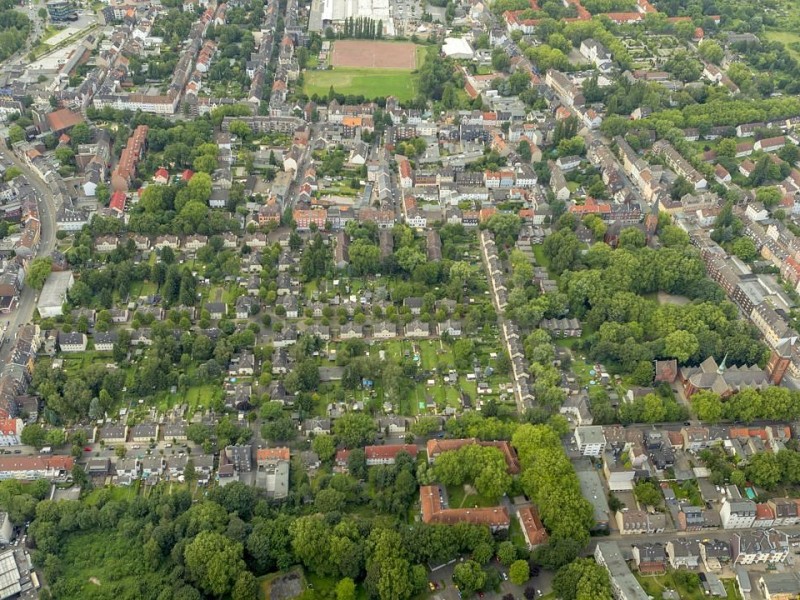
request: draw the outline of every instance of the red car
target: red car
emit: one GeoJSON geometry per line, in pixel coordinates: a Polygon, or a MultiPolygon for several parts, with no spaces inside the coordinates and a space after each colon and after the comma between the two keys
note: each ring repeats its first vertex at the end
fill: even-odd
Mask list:
{"type": "Polygon", "coordinates": [[[91,452],[92,450],[92,448],[90,447],[85,447],[84,450],[86,452],[91,452]]]}

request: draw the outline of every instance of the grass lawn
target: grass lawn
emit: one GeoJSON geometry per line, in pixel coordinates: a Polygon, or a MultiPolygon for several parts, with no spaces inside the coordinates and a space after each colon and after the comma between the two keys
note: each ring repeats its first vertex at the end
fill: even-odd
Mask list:
{"type": "Polygon", "coordinates": [[[696,485],[693,481],[688,481],[681,485],[676,482],[671,482],[670,486],[679,500],[688,500],[693,506],[703,507],[705,504],[699,491],[696,485]]]}
{"type": "Polygon", "coordinates": [[[800,53],[790,47],[790,44],[796,42],[800,42],[800,34],[790,31],[779,31],[772,30],[764,32],[769,41],[775,41],[783,43],[786,46],[786,50],[795,58],[800,58],[800,53]]]}
{"type": "Polygon", "coordinates": [[[88,505],[94,505],[98,503],[101,497],[107,493],[106,489],[110,491],[110,499],[115,501],[132,500],[138,495],[140,482],[136,480],[131,486],[110,486],[107,488],[99,488],[95,489],[88,494],[85,501],[88,505]]]}
{"type": "Polygon", "coordinates": [[[343,94],[362,95],[368,98],[395,96],[401,101],[411,100],[417,96],[417,77],[411,70],[338,67],[332,70],[316,71],[305,71],[304,76],[304,84],[303,91],[309,96],[314,94],[321,95],[327,95],[331,86],[339,93],[343,94]]]}
{"type": "Polygon", "coordinates": [[[216,386],[212,385],[206,385],[189,388],[184,395],[183,402],[186,402],[189,406],[189,410],[190,414],[201,408],[208,408],[211,404],[216,386]]]}
{"type": "Polygon", "coordinates": [[[463,486],[448,486],[447,490],[449,505],[450,508],[458,508],[489,507],[496,506],[500,503],[497,498],[491,498],[477,494],[466,494],[463,486]]]}
{"type": "Polygon", "coordinates": [[[549,260],[544,253],[543,244],[537,244],[532,246],[533,251],[536,261],[537,265],[544,267],[549,269],[549,260]]]}
{"type": "MultiPolygon", "coordinates": [[[[673,572],[669,572],[663,576],[642,576],[637,573],[633,573],[649,596],[655,600],[661,600],[663,597],[663,592],[667,590],[676,590],[682,600],[700,600],[706,598],[703,588],[699,586],[696,588],[690,589],[685,586],[683,582],[673,577],[673,572]]],[[[732,579],[722,580],[729,594],[728,599],[735,599],[741,597],[735,591],[732,579]]]]}

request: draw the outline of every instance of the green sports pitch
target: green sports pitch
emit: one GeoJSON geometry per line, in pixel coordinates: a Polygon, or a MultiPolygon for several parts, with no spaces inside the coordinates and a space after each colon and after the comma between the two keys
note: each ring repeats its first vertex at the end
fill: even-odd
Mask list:
{"type": "Polygon", "coordinates": [[[362,95],[369,99],[392,96],[401,101],[412,100],[417,94],[417,76],[410,70],[339,67],[333,70],[319,71],[309,71],[304,74],[304,91],[309,97],[315,94],[322,96],[327,95],[332,85],[336,93],[348,95],[362,95]]]}

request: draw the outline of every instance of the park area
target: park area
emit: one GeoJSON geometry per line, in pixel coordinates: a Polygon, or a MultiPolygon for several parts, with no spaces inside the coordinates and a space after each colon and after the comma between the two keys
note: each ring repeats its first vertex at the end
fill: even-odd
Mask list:
{"type": "Polygon", "coordinates": [[[393,96],[401,100],[411,100],[417,95],[417,79],[415,71],[424,59],[425,48],[411,43],[380,41],[352,40],[341,40],[334,43],[331,59],[332,70],[307,70],[304,74],[304,92],[308,95],[327,95],[331,87],[339,94],[352,95],[361,95],[367,98],[393,96]]]}

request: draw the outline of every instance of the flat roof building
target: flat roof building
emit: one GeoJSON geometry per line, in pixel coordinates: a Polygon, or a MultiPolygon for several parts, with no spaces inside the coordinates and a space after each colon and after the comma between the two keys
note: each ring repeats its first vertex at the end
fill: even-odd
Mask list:
{"type": "Polygon", "coordinates": [[[594,555],[596,562],[606,568],[609,574],[613,594],[616,600],[650,600],[648,596],[631,572],[616,542],[598,542],[594,555]]]}
{"type": "Polygon", "coordinates": [[[67,293],[74,283],[74,279],[72,271],[65,271],[61,272],[52,272],[47,278],[40,294],[37,307],[41,318],[51,318],[62,316],[63,312],[62,308],[67,296],[67,293]]]}

